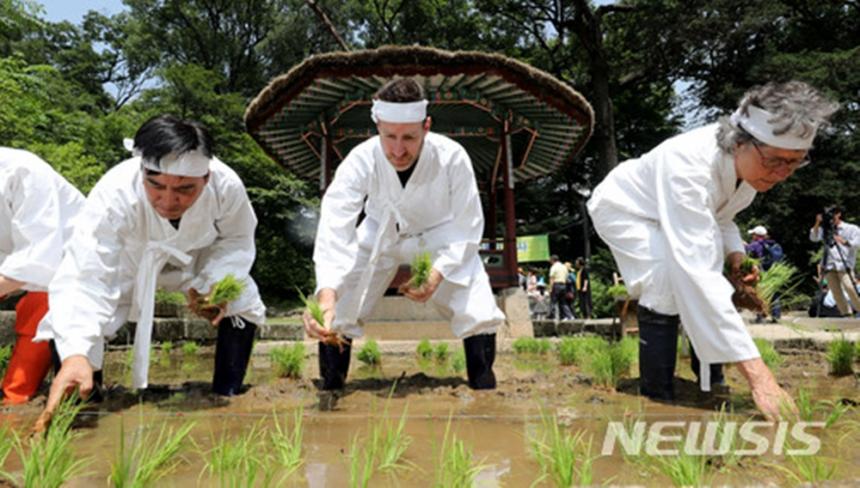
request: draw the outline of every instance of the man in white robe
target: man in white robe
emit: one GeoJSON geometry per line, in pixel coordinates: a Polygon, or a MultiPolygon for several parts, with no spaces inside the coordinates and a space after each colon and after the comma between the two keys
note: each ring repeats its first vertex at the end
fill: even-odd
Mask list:
{"type": "Polygon", "coordinates": [[[62,258],[64,244],[71,235],[73,219],[83,205],[83,195],[39,157],[27,151],[0,147],[0,298],[22,289],[26,293],[17,301],[15,329],[17,340],[4,377],[2,386],[5,404],[25,403],[36,393],[50,366],[51,354],[47,344],[33,342],[37,325],[47,311],[48,306],[47,287],[62,258]]]}
{"type": "Polygon", "coordinates": [[[723,275],[724,260],[729,263],[733,282],[738,282],[745,249],[733,217],[752,202],[757,192],[765,192],[806,164],[817,128],[839,107],[802,82],[791,82],[754,88],[747,92],[733,116],[669,139],[641,157],[621,163],[596,187],[587,207],[599,235],[609,245],[624,278],[629,294],[639,300],[640,356],[640,393],[656,399],[672,400],[678,325],[681,321],[702,364],[698,373],[703,390],[710,390],[712,365],[735,362],[750,384],[755,404],[768,416],[778,415],[782,403],[792,403],[765,365],[732,301],[733,286],[723,275]]]}
{"type": "Polygon", "coordinates": [[[401,290],[411,300],[432,303],[449,319],[453,333],[464,341],[470,387],[477,389],[492,389],[497,384],[492,369],[495,353],[495,331],[505,317],[496,304],[487,275],[478,253],[484,222],[480,199],[470,158],[461,145],[447,137],[430,132],[431,119],[426,116],[426,101],[420,85],[411,78],[392,80],[377,92],[371,113],[380,134],[356,146],[342,162],[323,198],[314,254],[317,288],[316,294],[325,314],[325,329],[305,313],[305,329],[310,337],[323,338],[336,334],[347,339],[346,347],[321,342],[319,355],[323,389],[342,389],[348,371],[351,339],[362,335],[361,319],[367,317],[392,280],[399,265],[409,263],[421,252],[429,252],[433,258],[429,281],[417,289],[405,285],[401,290]],[[356,227],[357,220],[363,209],[365,219],[356,227]]]}
{"type": "MultiPolygon", "coordinates": [[[[167,290],[209,292],[215,283],[231,273],[245,285],[240,298],[203,314],[218,328],[213,389],[216,394],[231,395],[239,393],[250,356],[256,326],[264,322],[265,308],[249,273],[255,257],[254,231],[257,221],[241,179],[234,171],[212,155],[212,141],[205,128],[198,123],[164,115],[147,120],[127,145],[134,156],[107,171],[89,194],[65,256],[49,288],[50,312],[39,328],[39,339],[53,339],[62,366],[54,381],[46,411],[51,411],[66,390],[77,385],[85,397],[92,388],[92,372],[102,368],[104,344],[127,320],[136,322],[132,374],[133,388],[147,388],[149,356],[153,324],[154,297],[157,285],[167,290]]],[[[196,301],[189,301],[189,307],[199,312],[196,301]]]]}

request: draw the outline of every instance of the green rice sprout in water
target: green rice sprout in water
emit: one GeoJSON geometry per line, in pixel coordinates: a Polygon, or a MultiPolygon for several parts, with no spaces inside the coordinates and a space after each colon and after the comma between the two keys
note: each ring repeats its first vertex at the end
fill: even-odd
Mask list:
{"type": "Polygon", "coordinates": [[[551,416],[541,411],[541,435],[530,439],[531,450],[541,469],[541,474],[536,483],[549,478],[557,487],[588,486],[593,485],[593,463],[596,457],[591,455],[592,439],[585,440],[585,430],[571,432],[566,428],[561,427],[555,415],[551,416]]]}
{"type": "Polygon", "coordinates": [[[372,339],[369,339],[358,352],[357,357],[360,361],[369,366],[378,366],[381,362],[381,353],[378,345],[376,341],[372,339]]]}
{"type": "Polygon", "coordinates": [[[211,436],[212,446],[208,451],[200,451],[204,461],[204,466],[201,471],[199,477],[207,474],[212,478],[217,479],[219,487],[253,487],[257,482],[259,475],[263,474],[263,486],[270,484],[271,466],[268,457],[260,453],[265,451],[262,432],[258,424],[254,424],[251,429],[245,431],[236,437],[227,437],[224,430],[219,437],[211,436]]]}
{"type": "Polygon", "coordinates": [[[840,337],[830,343],[828,348],[827,359],[830,365],[831,374],[838,376],[845,376],[853,373],[853,365],[855,353],[855,349],[854,345],[843,337],[840,337]]]}
{"type": "Polygon", "coordinates": [[[481,461],[475,462],[472,452],[464,442],[451,433],[451,420],[449,416],[438,460],[436,464],[436,480],[433,488],[466,487],[474,486],[474,482],[477,476],[484,467],[481,461]]]}
{"type": "Polygon", "coordinates": [[[451,362],[451,368],[453,372],[458,373],[463,372],[466,368],[466,359],[464,350],[460,349],[454,355],[451,362]]]}
{"type": "Polygon", "coordinates": [[[0,429],[0,479],[7,478],[10,482],[14,482],[14,478],[9,474],[2,470],[6,459],[14,446],[15,442],[14,441],[15,437],[8,425],[3,425],[0,429]]]}
{"type": "Polygon", "coordinates": [[[318,301],[315,297],[308,297],[303,294],[301,290],[297,289],[301,300],[305,306],[307,311],[311,316],[321,327],[325,328],[325,321],[323,311],[318,301]]]}
{"type": "Polygon", "coordinates": [[[215,284],[208,298],[208,302],[212,305],[223,305],[237,300],[241,295],[245,287],[244,283],[236,278],[234,274],[228,274],[215,284]]]}
{"type": "Polygon", "coordinates": [[[303,343],[299,342],[291,346],[274,347],[270,352],[270,357],[275,369],[276,373],[279,377],[298,379],[301,378],[304,367],[305,359],[305,348],[303,343]]]}
{"type": "Polygon", "coordinates": [[[435,359],[437,363],[443,363],[447,361],[450,355],[448,344],[443,342],[439,342],[435,347],[433,353],[435,359]]]}
{"type": "Polygon", "coordinates": [[[409,281],[409,286],[412,288],[419,288],[426,283],[429,279],[432,268],[432,263],[431,254],[425,251],[417,254],[413,259],[411,266],[411,277],[409,281]]]}
{"type": "Polygon", "coordinates": [[[187,438],[194,424],[190,421],[175,429],[168,428],[166,423],[162,424],[156,435],[152,432],[147,433],[142,421],[137,431],[132,434],[132,439],[129,444],[125,435],[124,424],[120,429],[120,449],[112,466],[109,481],[114,488],[141,488],[153,485],[160,479],[174,471],[180,462],[179,454],[185,445],[187,438]]]}
{"type": "Polygon", "coordinates": [[[531,337],[522,337],[515,340],[512,346],[516,354],[525,355],[542,355],[547,353],[551,348],[551,343],[546,339],[538,339],[531,337]]]}
{"type": "Polygon", "coordinates": [[[770,370],[774,371],[783,363],[784,359],[779,352],[776,351],[772,343],[762,338],[755,338],[754,342],[757,347],[763,361],[770,370]]]}
{"type": "Polygon", "coordinates": [[[433,353],[433,347],[428,339],[422,339],[419,343],[416,349],[416,353],[419,359],[428,360],[432,357],[433,353]]]}
{"type": "Polygon", "coordinates": [[[274,414],[274,422],[275,430],[270,433],[270,437],[271,445],[274,446],[274,456],[283,473],[281,481],[282,482],[299,468],[303,463],[302,450],[303,428],[303,410],[301,407],[295,411],[291,428],[286,421],[280,422],[276,414],[274,414]]]}
{"type": "Polygon", "coordinates": [[[184,355],[193,356],[199,353],[200,346],[196,342],[192,341],[184,342],[181,349],[184,355]]]}
{"type": "Polygon", "coordinates": [[[620,379],[628,374],[632,365],[636,362],[638,354],[638,343],[635,338],[626,337],[620,341],[610,344],[604,341],[604,346],[592,350],[589,362],[586,366],[586,370],[592,375],[595,383],[606,387],[617,388],[620,379]]]}
{"type": "Polygon", "coordinates": [[[25,487],[58,488],[74,477],[81,475],[91,459],[75,459],[75,444],[82,435],[72,431],[72,424],[82,407],[78,402],[78,395],[71,395],[58,406],[51,420],[51,425],[44,434],[39,434],[27,439],[15,435],[15,449],[23,465],[23,479],[21,484],[25,487]]]}
{"type": "Polygon", "coordinates": [[[688,453],[683,441],[678,443],[676,447],[678,454],[674,456],[655,456],[657,470],[669,477],[674,485],[679,487],[700,486],[705,486],[709,485],[709,473],[707,456],[688,453]]]}

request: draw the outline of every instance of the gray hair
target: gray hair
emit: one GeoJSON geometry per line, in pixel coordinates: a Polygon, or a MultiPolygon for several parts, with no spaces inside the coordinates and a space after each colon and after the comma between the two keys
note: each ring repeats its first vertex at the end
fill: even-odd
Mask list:
{"type": "MultiPolygon", "coordinates": [[[[742,113],[747,113],[747,108],[751,105],[761,108],[774,115],[774,134],[778,135],[790,132],[800,137],[806,137],[813,131],[826,125],[831,117],[839,108],[840,104],[825,97],[813,87],[801,81],[790,81],[783,83],[771,82],[761,86],[755,86],[745,93],[738,108],[742,113]]],[[[731,154],[737,145],[742,145],[756,140],[753,136],[733,124],[728,116],[723,116],[718,121],[717,141],[720,149],[731,154]]]]}

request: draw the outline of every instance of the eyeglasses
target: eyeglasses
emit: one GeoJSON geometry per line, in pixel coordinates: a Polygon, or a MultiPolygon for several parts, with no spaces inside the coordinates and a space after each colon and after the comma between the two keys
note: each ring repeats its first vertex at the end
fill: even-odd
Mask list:
{"type": "Polygon", "coordinates": [[[808,153],[802,159],[789,159],[765,156],[761,150],[758,143],[754,142],[752,144],[759,156],[762,166],[769,170],[774,170],[783,168],[787,168],[793,171],[808,165],[812,162],[808,153]]]}

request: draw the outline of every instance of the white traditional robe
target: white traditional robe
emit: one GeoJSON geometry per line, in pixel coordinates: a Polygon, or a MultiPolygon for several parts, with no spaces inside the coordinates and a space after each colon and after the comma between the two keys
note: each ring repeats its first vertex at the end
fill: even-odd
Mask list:
{"type": "Polygon", "coordinates": [[[46,291],[49,283],[61,260],[64,244],[72,233],[73,218],[83,206],[84,196],[39,157],[27,151],[0,147],[0,275],[25,283],[23,289],[30,291],[46,291]]]}
{"type": "Polygon", "coordinates": [[[484,224],[482,208],[470,158],[461,145],[446,136],[427,133],[415,168],[404,189],[394,168],[385,156],[378,136],[373,137],[355,147],[338,167],[335,177],[324,195],[314,253],[317,289],[330,288],[336,290],[338,298],[334,328],[349,337],[360,337],[363,332],[358,322],[372,311],[373,306],[388,286],[400,264],[409,264],[416,254],[423,251],[431,252],[434,267],[445,277],[430,300],[451,322],[452,331],[458,337],[494,332],[504,316],[497,306],[478,252],[484,224]],[[356,222],[362,208],[367,216],[356,229],[356,222]]]}
{"type": "Polygon", "coordinates": [[[219,280],[231,273],[246,284],[241,297],[228,305],[226,316],[240,316],[258,325],[265,322],[265,309],[255,284],[249,273],[255,257],[254,231],[257,221],[243,184],[235,172],[216,158],[211,161],[209,180],[197,200],[182,216],[177,230],[155,211],[145,195],[140,159],[135,157],[121,163],[107,172],[89,194],[65,256],[49,288],[49,313],[40,325],[37,339],[54,339],[61,359],[74,355],[86,355],[97,370],[103,363],[104,338],[112,337],[127,320],[137,322],[134,349],[133,383],[136,388],[145,388],[147,383],[155,288],[159,285],[169,291],[186,291],[192,287],[205,294],[219,280]]]}
{"type": "Polygon", "coordinates": [[[712,124],[668,139],[642,157],[622,162],[596,187],[587,207],[599,235],[610,246],[631,296],[638,298],[641,305],[663,314],[680,314],[682,323],[701,361],[700,377],[703,389],[710,387],[708,364],[744,361],[760,356],[731,298],[734,289],[723,275],[724,258],[731,252],[743,252],[744,248],[737,226],[732,222],[735,215],[750,204],[756,195],[755,189],[744,181],[738,185],[733,156],[720,151],[716,143],[717,124],[712,124]]]}

